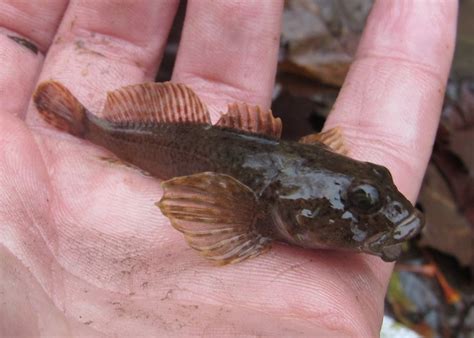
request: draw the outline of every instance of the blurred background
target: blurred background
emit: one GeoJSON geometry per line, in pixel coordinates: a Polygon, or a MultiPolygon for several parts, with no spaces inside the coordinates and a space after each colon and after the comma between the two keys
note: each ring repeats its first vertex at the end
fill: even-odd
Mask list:
{"type": "MultiPolygon", "coordinates": [[[[387,293],[382,337],[408,337],[420,335],[427,337],[465,337],[474,338],[474,194],[474,25],[471,20],[474,15],[474,0],[460,0],[460,6],[456,52],[446,93],[442,116],[431,159],[417,205],[425,214],[427,223],[422,233],[405,246],[402,259],[397,263],[387,293]]],[[[372,5],[373,0],[286,0],[281,39],[277,80],[273,97],[272,111],[284,121],[283,138],[295,139],[321,129],[344,80],[372,5]]],[[[186,3],[182,1],[156,81],[165,81],[170,79],[178,46],[186,3]]]]}

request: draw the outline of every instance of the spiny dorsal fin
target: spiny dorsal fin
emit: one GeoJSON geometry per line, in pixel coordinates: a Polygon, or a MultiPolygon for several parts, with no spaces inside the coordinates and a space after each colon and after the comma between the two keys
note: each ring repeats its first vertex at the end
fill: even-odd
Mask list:
{"type": "Polygon", "coordinates": [[[338,126],[334,128],[330,129],[323,132],[311,134],[305,136],[299,139],[299,143],[308,144],[314,144],[321,143],[327,146],[335,152],[346,156],[349,152],[345,145],[341,130],[338,126]]]}
{"type": "Polygon", "coordinates": [[[263,110],[258,106],[251,106],[244,103],[233,103],[228,105],[228,109],[227,113],[223,114],[217,123],[216,126],[235,129],[258,134],[261,134],[274,139],[280,139],[282,130],[281,118],[275,118],[270,110],[263,110]]]}
{"type": "Polygon", "coordinates": [[[257,255],[269,248],[271,240],[259,234],[254,227],[258,208],[256,195],[250,188],[228,175],[211,172],[205,172],[188,176],[179,177],[163,182],[164,194],[158,205],[164,215],[168,217],[175,228],[184,234],[185,238],[190,246],[208,259],[220,264],[235,263],[257,255]]]}
{"type": "Polygon", "coordinates": [[[169,82],[163,83],[146,83],[128,86],[119,89],[108,93],[106,103],[103,110],[102,115],[105,119],[114,122],[131,122],[129,121],[177,123],[181,122],[209,124],[211,122],[207,108],[193,91],[188,87],[182,84],[177,84],[169,82]]]}

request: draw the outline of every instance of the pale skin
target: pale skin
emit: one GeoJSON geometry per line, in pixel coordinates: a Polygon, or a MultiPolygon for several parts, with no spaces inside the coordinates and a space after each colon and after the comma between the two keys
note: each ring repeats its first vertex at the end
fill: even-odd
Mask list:
{"type": "MultiPolygon", "coordinates": [[[[124,85],[154,80],[178,1],[45,1],[21,2],[14,0],[0,2],[0,108],[0,327],[0,336],[71,336],[230,335],[325,335],[378,336],[383,314],[383,300],[393,265],[371,256],[329,251],[312,251],[276,244],[270,252],[237,265],[214,267],[189,248],[181,236],[153,204],[160,199],[162,192],[159,181],[126,167],[111,164],[99,159],[111,154],[87,142],[54,130],[42,122],[30,102],[31,93],[41,80],[54,79],[62,82],[93,112],[100,111],[106,92],[124,85]],[[25,36],[40,48],[37,55],[10,39],[6,35],[25,36]]],[[[340,125],[353,157],[388,166],[399,189],[412,201],[416,199],[432,147],[454,47],[457,1],[409,1],[377,1],[367,23],[357,54],[325,129],[340,125]]],[[[274,80],[283,1],[233,1],[190,0],[172,80],[190,85],[210,107],[214,122],[230,101],[243,101],[269,108],[274,80]]]]}

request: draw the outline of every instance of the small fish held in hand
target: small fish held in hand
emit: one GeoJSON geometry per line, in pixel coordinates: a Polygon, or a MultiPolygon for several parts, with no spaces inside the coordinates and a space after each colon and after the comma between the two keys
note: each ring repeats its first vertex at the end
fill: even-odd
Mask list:
{"type": "Polygon", "coordinates": [[[121,160],[129,163],[157,178],[163,179],[164,195],[157,205],[175,228],[182,233],[191,247],[210,260],[220,264],[234,263],[260,254],[269,248],[273,241],[280,241],[306,248],[347,250],[377,255],[387,262],[397,259],[401,252],[401,243],[417,234],[423,226],[423,217],[397,189],[388,170],[382,166],[349,158],[338,128],[304,137],[298,142],[280,140],[281,120],[273,117],[271,111],[241,103],[232,103],[216,124],[212,125],[207,108],[191,89],[181,84],[167,83],[148,83],[129,86],[108,93],[106,103],[100,118],[91,113],[59,82],[48,81],[39,85],[34,95],[34,101],[39,112],[46,121],[57,128],[110,150],[121,160]]]}

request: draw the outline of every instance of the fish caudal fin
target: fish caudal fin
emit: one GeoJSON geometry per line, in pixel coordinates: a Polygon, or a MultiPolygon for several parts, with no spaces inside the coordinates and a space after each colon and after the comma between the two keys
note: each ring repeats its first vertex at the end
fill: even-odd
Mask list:
{"type": "Polygon", "coordinates": [[[38,111],[46,122],[58,129],[80,137],[84,135],[85,124],[87,116],[85,107],[76,99],[68,89],[58,82],[52,80],[41,83],[37,88],[33,96],[34,103],[38,111]]]}
{"type": "Polygon", "coordinates": [[[261,235],[256,231],[255,226],[258,205],[256,195],[250,188],[228,175],[211,172],[206,172],[193,175],[180,177],[163,182],[164,194],[158,205],[164,215],[168,217],[175,228],[184,234],[185,238],[190,246],[208,259],[222,265],[241,261],[258,255],[270,247],[270,239],[261,235]]]}

